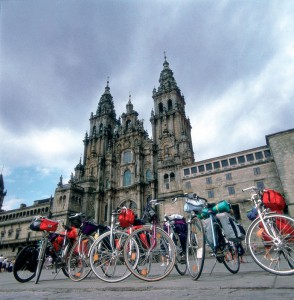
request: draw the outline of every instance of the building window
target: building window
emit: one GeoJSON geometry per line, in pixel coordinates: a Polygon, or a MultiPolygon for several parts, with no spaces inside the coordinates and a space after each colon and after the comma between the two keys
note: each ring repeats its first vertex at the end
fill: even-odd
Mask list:
{"type": "Polygon", "coordinates": [[[174,173],[170,173],[170,179],[171,183],[173,181],[175,181],[175,174],[174,173]]]}
{"type": "Polygon", "coordinates": [[[208,190],[208,198],[214,198],[214,190],[208,190]]]}
{"type": "Polygon", "coordinates": [[[172,108],[172,101],[173,100],[169,99],[167,105],[168,103],[168,110],[171,110],[172,108]]]}
{"type": "Polygon", "coordinates": [[[164,183],[168,183],[169,182],[169,178],[168,174],[164,174],[164,183]]]}
{"type": "Polygon", "coordinates": [[[247,154],[246,157],[247,161],[250,162],[248,161],[253,161],[254,159],[254,158],[253,154],[247,154]]]}
{"type": "Polygon", "coordinates": [[[227,173],[226,176],[226,180],[232,180],[232,174],[231,173],[227,173]]]}
{"type": "Polygon", "coordinates": [[[257,181],[256,183],[256,187],[261,190],[263,190],[265,188],[264,183],[263,181],[257,181]]]}
{"type": "Polygon", "coordinates": [[[271,153],[270,150],[265,150],[264,153],[264,155],[266,158],[271,157],[271,153]]]}
{"type": "Polygon", "coordinates": [[[206,180],[206,184],[212,184],[212,178],[211,177],[207,177],[206,180]]]}
{"type": "Polygon", "coordinates": [[[186,176],[190,175],[190,170],[191,169],[187,168],[185,169],[184,170],[184,176],[186,176]]]}
{"type": "Polygon", "coordinates": [[[263,154],[260,150],[260,152],[257,152],[256,151],[255,156],[257,160],[262,159],[263,159],[263,154]]]}
{"type": "Polygon", "coordinates": [[[163,104],[161,103],[160,102],[158,106],[159,112],[160,113],[164,112],[163,111],[163,104]]]}
{"type": "Polygon", "coordinates": [[[236,158],[231,158],[229,159],[230,165],[233,165],[237,164],[236,158]]]}
{"type": "Polygon", "coordinates": [[[214,162],[213,163],[214,169],[219,169],[220,167],[220,162],[218,161],[214,162]]]}
{"type": "Polygon", "coordinates": [[[124,173],[123,178],[123,186],[130,186],[131,184],[131,172],[130,170],[126,170],[124,173]]]}
{"type": "Polygon", "coordinates": [[[254,175],[258,175],[262,173],[261,172],[259,167],[257,167],[253,169],[254,175]]]}
{"type": "Polygon", "coordinates": [[[221,163],[222,167],[227,167],[228,165],[228,161],[226,160],[222,160],[221,163]]]}
{"type": "Polygon", "coordinates": [[[206,163],[206,171],[208,171],[212,170],[212,163],[208,163],[207,165],[206,163]]]}
{"type": "Polygon", "coordinates": [[[126,164],[131,162],[132,158],[132,152],[129,150],[128,150],[124,152],[123,155],[123,163],[126,164]]]}
{"type": "Polygon", "coordinates": [[[239,164],[244,163],[245,163],[245,157],[244,156],[240,156],[236,159],[238,159],[238,163],[241,163],[239,164]]]}
{"type": "Polygon", "coordinates": [[[185,189],[191,189],[191,183],[192,182],[189,181],[185,182],[185,189]]]}
{"type": "Polygon", "coordinates": [[[191,167],[191,172],[192,174],[196,174],[197,172],[197,167],[193,166],[195,167],[191,167]]]}
{"type": "Polygon", "coordinates": [[[230,186],[229,185],[228,190],[229,195],[234,195],[235,194],[235,190],[234,186],[230,186]]]}
{"type": "Polygon", "coordinates": [[[152,180],[152,177],[150,169],[147,169],[146,174],[146,181],[148,181],[152,180]]]}
{"type": "Polygon", "coordinates": [[[204,169],[204,165],[202,165],[198,166],[199,173],[200,172],[204,172],[205,170],[204,169]]]}

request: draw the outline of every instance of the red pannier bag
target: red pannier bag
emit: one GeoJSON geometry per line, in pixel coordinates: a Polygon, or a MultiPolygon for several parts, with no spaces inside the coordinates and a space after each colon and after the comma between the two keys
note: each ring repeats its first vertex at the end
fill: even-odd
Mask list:
{"type": "Polygon", "coordinates": [[[58,226],[59,223],[56,221],[48,219],[41,217],[36,217],[30,225],[30,229],[34,231],[44,231],[53,232],[57,230],[58,226]]]}
{"type": "Polygon", "coordinates": [[[263,195],[262,200],[265,206],[271,210],[281,212],[283,211],[286,205],[286,203],[284,197],[278,192],[274,190],[266,189],[263,191],[263,195]]]}
{"type": "Polygon", "coordinates": [[[280,231],[280,232],[283,236],[287,235],[285,236],[289,235],[289,237],[294,238],[294,229],[289,222],[285,219],[283,219],[277,218],[276,223],[277,227],[280,231]]]}

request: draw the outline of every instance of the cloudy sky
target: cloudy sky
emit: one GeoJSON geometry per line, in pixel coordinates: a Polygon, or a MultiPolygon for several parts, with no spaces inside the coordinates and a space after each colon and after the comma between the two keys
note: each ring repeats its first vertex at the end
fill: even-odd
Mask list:
{"type": "Polygon", "coordinates": [[[32,205],[33,201],[53,195],[61,174],[66,182],[83,152],[83,138],[89,127],[90,113],[96,111],[98,102],[104,90],[108,76],[117,116],[125,112],[130,92],[134,108],[145,121],[145,127],[151,136],[150,116],[153,104],[152,90],[159,85],[158,81],[163,65],[165,51],[176,80],[186,100],[186,112],[191,121],[193,143],[196,161],[265,145],[265,135],[293,128],[294,120],[293,96],[294,92],[294,1],[287,0],[143,0],[0,0],[0,68],[0,165],[7,193],[3,209],[19,208],[20,203],[32,205]]]}

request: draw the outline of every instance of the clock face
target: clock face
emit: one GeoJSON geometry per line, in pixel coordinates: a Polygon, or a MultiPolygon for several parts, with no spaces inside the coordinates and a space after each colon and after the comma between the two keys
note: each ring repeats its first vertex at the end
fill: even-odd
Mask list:
{"type": "Polygon", "coordinates": [[[124,207],[132,209],[136,214],[137,209],[137,205],[134,201],[130,200],[125,200],[127,201],[122,202],[120,206],[120,207],[124,207]]]}

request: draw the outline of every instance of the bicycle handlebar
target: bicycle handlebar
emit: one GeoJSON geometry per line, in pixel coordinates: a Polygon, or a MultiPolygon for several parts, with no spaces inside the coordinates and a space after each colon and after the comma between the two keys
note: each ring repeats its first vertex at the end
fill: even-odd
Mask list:
{"type": "Polygon", "coordinates": [[[189,199],[199,200],[203,200],[203,201],[207,202],[209,201],[205,198],[199,196],[195,193],[186,193],[182,194],[179,194],[175,196],[172,198],[172,202],[174,202],[174,204],[177,200],[177,198],[181,198],[185,197],[189,199]]]}
{"type": "Polygon", "coordinates": [[[242,192],[249,190],[255,191],[259,191],[259,190],[256,186],[252,186],[244,189],[242,189],[242,192]]]}

